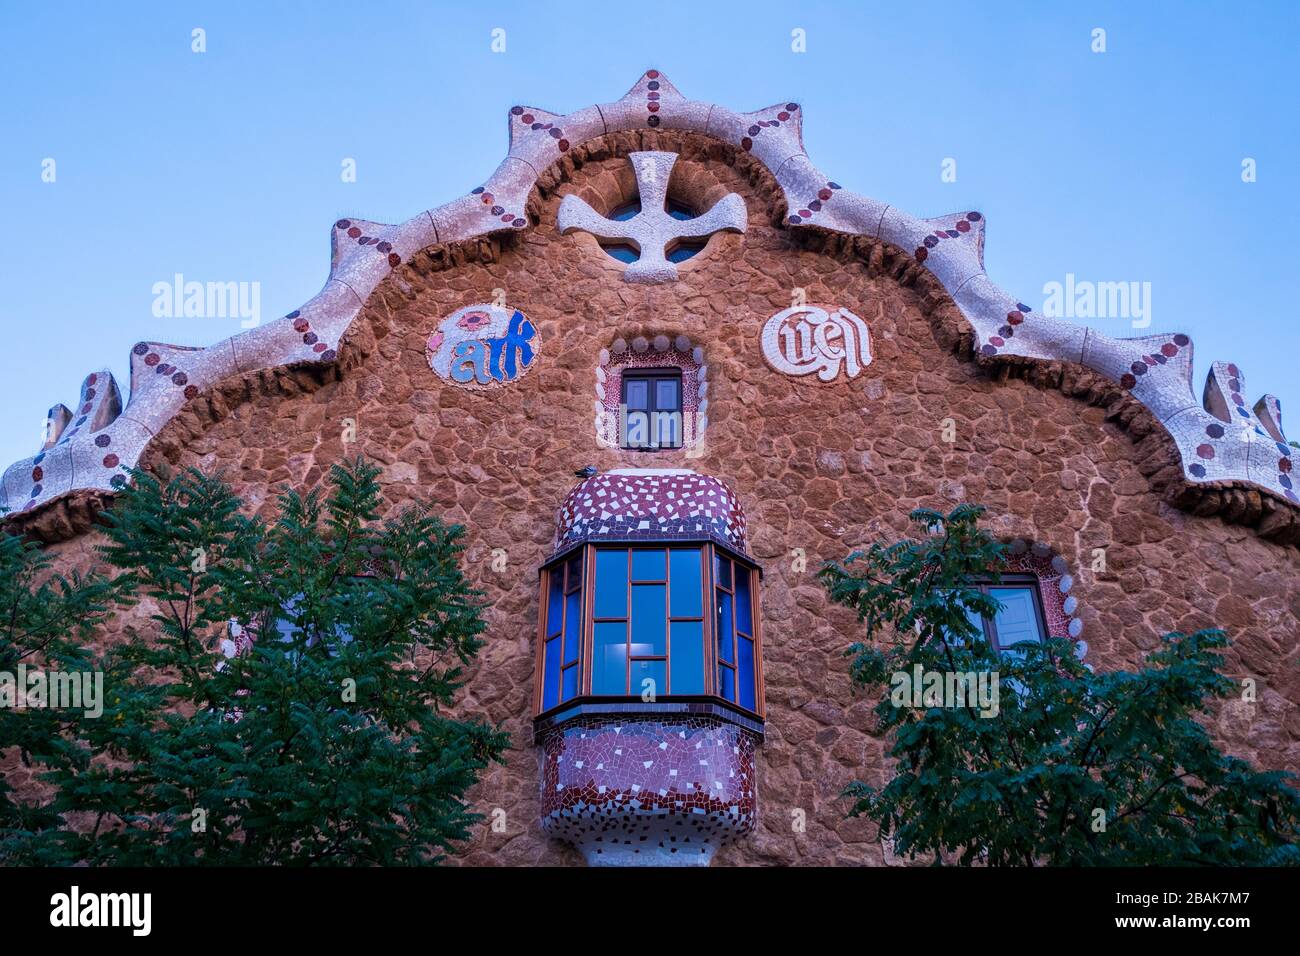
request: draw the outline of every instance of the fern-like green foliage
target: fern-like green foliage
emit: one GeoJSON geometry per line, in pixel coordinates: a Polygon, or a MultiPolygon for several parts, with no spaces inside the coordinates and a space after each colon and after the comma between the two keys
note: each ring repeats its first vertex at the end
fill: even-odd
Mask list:
{"type": "Polygon", "coordinates": [[[115,572],[111,577],[35,584],[45,566],[40,552],[9,537],[0,542],[0,595],[13,625],[0,633],[0,662],[29,654],[43,662],[103,671],[106,702],[101,717],[33,709],[0,713],[5,743],[16,743],[48,789],[36,803],[0,791],[0,855],[12,861],[49,865],[324,865],[425,864],[439,861],[478,822],[464,795],[509,743],[506,735],[480,721],[457,718],[451,707],[483,632],[481,594],[468,585],[460,566],[462,532],[417,505],[383,521],[376,467],[359,460],[331,469],[328,493],[285,493],[271,522],[253,517],[224,481],[190,470],[166,480],[137,472],[108,515],[103,557],[115,572]],[[139,606],[129,639],[105,646],[101,633],[110,602],[139,606]],[[256,639],[234,658],[222,651],[233,621],[256,639]]]}
{"type": "Polygon", "coordinates": [[[878,545],[821,568],[819,575],[834,601],[856,610],[867,638],[849,649],[851,675],[858,686],[883,696],[874,713],[889,740],[892,774],[886,780],[851,784],[852,815],[866,815],[902,856],[971,865],[1274,865],[1299,863],[1300,794],[1290,785],[1291,774],[1258,771],[1245,761],[1222,753],[1202,722],[1214,700],[1239,693],[1239,686],[1221,672],[1227,636],[1220,630],[1168,635],[1138,670],[1091,671],[1075,657],[1073,642],[1060,635],[1000,657],[989,645],[977,621],[1000,610],[997,600],[969,586],[975,579],[995,577],[1003,565],[1002,547],[978,524],[984,509],[964,504],[946,515],[921,509],[910,516],[924,531],[919,538],[878,545]],[[890,692],[919,667],[922,674],[997,674],[1000,691],[996,712],[957,701],[922,700],[890,692]]]}

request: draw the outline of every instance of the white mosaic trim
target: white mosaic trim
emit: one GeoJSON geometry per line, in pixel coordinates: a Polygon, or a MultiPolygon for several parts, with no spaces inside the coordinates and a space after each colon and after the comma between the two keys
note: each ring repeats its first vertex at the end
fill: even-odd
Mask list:
{"type": "MultiPolygon", "coordinates": [[[[0,509],[30,510],[77,489],[113,490],[150,441],[186,402],[227,375],[299,362],[334,362],[337,343],[378,283],[395,267],[426,246],[529,227],[525,206],[537,177],[574,145],[616,131],[652,128],[693,131],[714,137],[751,153],[772,172],[788,203],[787,225],[871,236],[908,250],[943,283],[973,328],[980,353],[1079,362],[1128,388],[1170,432],[1180,450],[1185,480],[1196,484],[1240,480],[1300,505],[1292,484],[1293,450],[1285,442],[1278,400],[1268,394],[1247,407],[1242,374],[1234,365],[1214,363],[1203,404],[1194,397],[1190,375],[1191,341],[1181,334],[1116,340],[1090,328],[1039,316],[990,281],[983,271],[984,216],[975,211],[921,220],[881,202],[843,189],[813,166],[803,147],[801,106],[790,102],[747,113],[685,98],[659,71],[649,70],[618,101],[562,115],[516,105],[509,113],[509,153],[486,182],[471,193],[395,226],[344,218],[333,225],[330,274],[321,292],[291,315],[198,351],[147,342],[133,359],[131,396],[121,414],[92,397],[89,411],[72,413],[58,405],[50,412],[47,448],[7,468],[0,484],[0,509]],[[137,360],[155,356],[154,364],[137,372],[137,360]],[[158,363],[175,371],[156,373],[158,363]]],[[[86,380],[99,396],[117,392],[110,373],[103,369],[86,380]]]]}

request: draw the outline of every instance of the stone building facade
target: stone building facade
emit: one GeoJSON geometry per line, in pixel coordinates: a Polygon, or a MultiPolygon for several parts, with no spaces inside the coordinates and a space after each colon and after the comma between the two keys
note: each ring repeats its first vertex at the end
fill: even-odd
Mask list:
{"type": "Polygon", "coordinates": [[[816,567],[876,538],[906,534],[910,509],[982,502],[1024,580],[1038,631],[1071,636],[1092,666],[1135,666],[1165,632],[1218,625],[1230,631],[1229,674],[1256,680],[1258,700],[1221,706],[1213,730],[1231,751],[1267,768],[1299,770],[1300,512],[1276,399],[1248,403],[1241,370],[1215,362],[1199,399],[1191,386],[1191,341],[1179,333],[1124,340],[1039,315],[983,274],[984,216],[970,211],[924,220],[842,188],[814,166],[802,148],[802,106],[791,102],[746,114],[686,98],[652,69],[622,99],[563,116],[516,106],[509,115],[510,154],[479,189],[395,227],[349,218],[334,224],[331,274],[320,294],[290,316],[202,350],[145,342],[134,346],[128,404],[106,370],[88,376],[75,410],[56,405],[46,447],[5,471],[1,493],[10,527],[45,540],[63,570],[89,566],[98,537],[92,523],[134,463],[223,469],[254,508],[270,508],[280,486],[313,486],[336,460],[360,453],[381,464],[388,506],[426,497],[469,530],[468,573],[490,602],[488,636],[462,705],[511,731],[514,748],[472,794],[479,812],[504,809],[504,833],[484,825],[459,859],[469,865],[614,863],[875,864],[895,862],[869,822],[848,819],[841,791],[852,778],[883,779],[885,742],[873,732],[872,701],[852,691],[843,654],[861,629],[814,581],[816,567]]]}

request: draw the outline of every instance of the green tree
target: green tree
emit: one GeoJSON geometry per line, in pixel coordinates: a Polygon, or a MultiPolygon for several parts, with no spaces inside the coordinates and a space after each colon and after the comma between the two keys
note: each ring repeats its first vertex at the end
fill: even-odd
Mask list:
{"type": "Polygon", "coordinates": [[[1259,772],[1240,759],[1221,753],[1200,720],[1213,700],[1233,693],[1237,685],[1220,671],[1227,637],[1219,630],[1167,635],[1140,669],[1091,672],[1073,653],[1073,641],[1060,637],[999,657],[976,622],[999,611],[998,601],[970,586],[977,577],[995,576],[1003,564],[1002,547],[977,524],[983,508],[963,504],[947,515],[919,509],[910,518],[927,531],[920,539],[874,545],[818,572],[834,601],[856,610],[868,640],[850,647],[852,679],[862,688],[884,692],[875,713],[889,740],[894,773],[881,788],[855,781],[845,793],[854,800],[850,815],[872,818],[901,855],[969,865],[1267,865],[1300,863],[1296,842],[1300,797],[1281,772],[1259,772]],[[998,707],[910,705],[888,688],[902,686],[899,674],[915,675],[920,674],[998,674],[998,707]]]}
{"type": "MultiPolygon", "coordinates": [[[[507,736],[479,721],[457,719],[449,713],[465,667],[482,643],[481,595],[467,584],[459,565],[463,529],[445,525],[420,505],[381,521],[377,468],[359,461],[330,470],[330,493],[284,494],[274,522],[248,517],[228,484],[193,470],[162,480],[139,472],[108,514],[103,556],[118,572],[113,579],[55,585],[95,609],[110,590],[123,603],[139,602],[149,624],[77,664],[103,670],[107,697],[101,717],[17,713],[11,719],[31,722],[23,748],[54,794],[37,809],[11,810],[0,848],[22,863],[147,865],[242,864],[337,865],[436,863],[480,818],[467,807],[465,792],[508,745],[507,736]],[[231,658],[231,621],[255,639],[231,658]],[[36,727],[47,730],[60,720],[51,742],[31,741],[36,727]]],[[[20,617],[40,623],[40,600],[13,586],[20,617]]],[[[34,641],[11,628],[0,656],[20,653],[34,641]]],[[[69,597],[62,615],[78,607],[69,597]]]]}

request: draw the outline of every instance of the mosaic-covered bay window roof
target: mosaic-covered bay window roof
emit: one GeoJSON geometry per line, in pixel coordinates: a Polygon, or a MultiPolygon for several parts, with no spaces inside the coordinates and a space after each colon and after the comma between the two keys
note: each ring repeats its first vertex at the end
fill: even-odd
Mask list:
{"type": "Polygon", "coordinates": [[[678,540],[710,540],[747,556],[746,519],[737,497],[720,479],[683,469],[619,469],[582,480],[569,494],[558,512],[554,553],[591,541],[678,540]]]}

